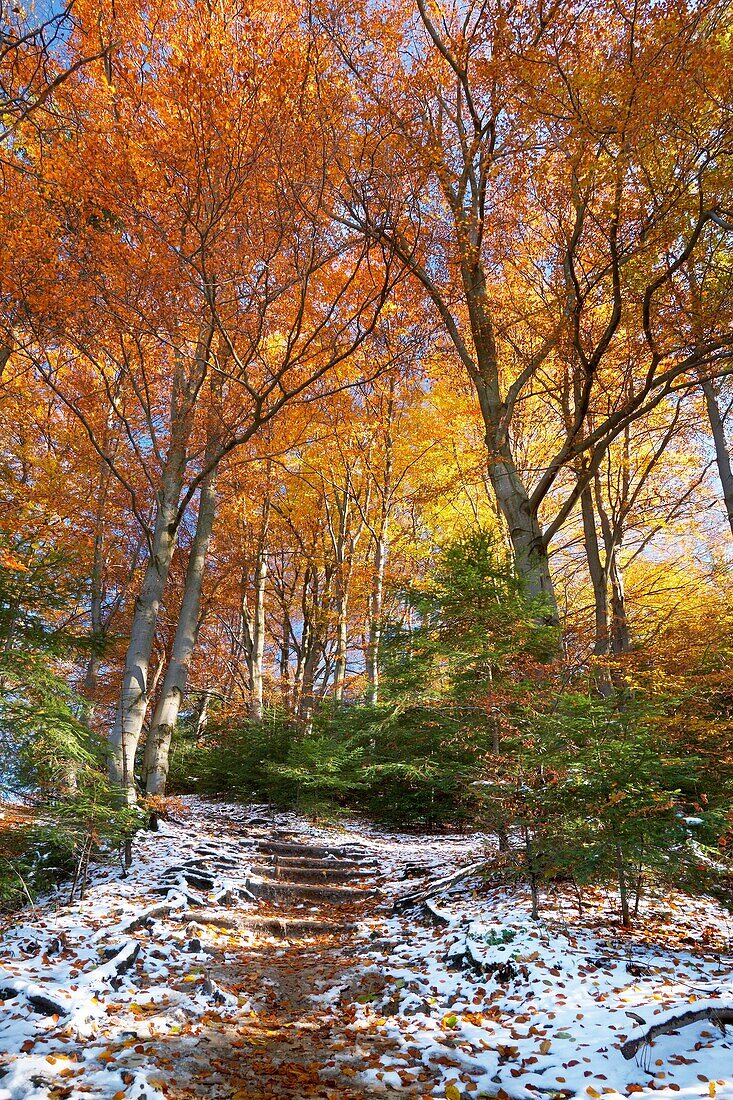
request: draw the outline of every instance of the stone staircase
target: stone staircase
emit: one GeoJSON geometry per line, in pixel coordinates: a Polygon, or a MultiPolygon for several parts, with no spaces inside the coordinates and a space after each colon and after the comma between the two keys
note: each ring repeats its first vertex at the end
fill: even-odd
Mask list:
{"type": "Polygon", "coordinates": [[[344,917],[351,914],[354,907],[360,907],[378,894],[373,885],[363,880],[376,873],[375,863],[353,846],[323,846],[288,840],[261,839],[257,845],[257,862],[252,865],[247,887],[250,893],[268,903],[268,912],[250,916],[246,920],[247,925],[283,937],[338,933],[354,927],[353,922],[333,919],[329,912],[335,907],[342,909],[344,917]]]}

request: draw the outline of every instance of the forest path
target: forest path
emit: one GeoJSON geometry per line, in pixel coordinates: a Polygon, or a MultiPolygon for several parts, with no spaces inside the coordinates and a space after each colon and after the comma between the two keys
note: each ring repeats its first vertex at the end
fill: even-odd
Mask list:
{"type": "MultiPolygon", "coordinates": [[[[183,1039],[179,1049],[164,1048],[156,1060],[171,1097],[187,1100],[193,1097],[300,1100],[384,1096],[384,1088],[368,1090],[352,1081],[398,1044],[384,1036],[371,1036],[365,1044],[357,1044],[342,1026],[353,1021],[355,998],[364,997],[364,962],[354,943],[354,929],[379,907],[381,878],[375,865],[358,846],[329,846],[306,844],[293,831],[263,830],[250,867],[259,879],[249,881],[249,889],[264,902],[253,919],[243,918],[230,932],[225,948],[214,950],[206,977],[218,989],[258,991],[249,997],[251,1016],[208,1019],[206,1033],[196,1035],[195,1044],[183,1039]]],[[[402,1095],[426,1096],[424,1090],[403,1091],[402,1095]]]]}
{"type": "Polygon", "coordinates": [[[0,930],[0,1100],[375,1100],[387,1096],[439,1100],[588,1100],[608,1096],[655,1100],[733,1100],[733,1035],[710,1023],[706,1012],[733,1008],[733,918],[710,900],[666,895],[647,903],[637,930],[619,930],[612,898],[588,891],[582,919],[569,889],[546,898],[543,920],[532,920],[529,893],[516,883],[491,882],[475,874],[450,887],[452,874],[493,857],[485,836],[397,834],[353,820],[334,827],[251,807],[188,798],[158,832],[138,833],[129,873],[113,862],[95,868],[85,898],[69,901],[68,885],[34,909],[13,915],[0,930]],[[416,902],[440,883],[440,892],[427,907],[416,902]],[[692,1006],[697,1023],[672,1026],[692,1006]]]}
{"type": "MultiPolygon", "coordinates": [[[[444,1078],[458,1066],[452,1055],[453,1037],[426,1037],[420,1050],[405,1028],[395,1025],[400,1000],[420,983],[391,974],[380,953],[392,951],[393,899],[412,888],[414,875],[432,877],[470,861],[484,841],[479,837],[394,836],[366,824],[316,825],[297,815],[187,796],[157,831],[137,833],[132,867],[127,872],[114,860],[94,867],[84,898],[70,897],[68,884],[35,908],[10,917],[0,927],[0,1100],[250,1100],[347,1100],[377,1097],[396,1090],[409,1099],[445,1095],[444,1078]]],[[[409,993],[414,1011],[433,1013],[436,1002],[426,985],[425,994],[409,993]]]]}

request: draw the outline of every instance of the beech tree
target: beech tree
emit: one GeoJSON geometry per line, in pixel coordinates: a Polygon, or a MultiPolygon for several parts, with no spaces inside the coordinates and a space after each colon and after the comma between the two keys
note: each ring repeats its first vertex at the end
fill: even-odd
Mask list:
{"type": "Polygon", "coordinates": [[[702,384],[705,406],[715,450],[716,462],[725,510],[730,528],[733,534],[733,467],[731,463],[730,446],[728,442],[727,421],[730,412],[731,402],[726,400],[726,397],[714,379],[708,378],[702,384]]]}
{"type": "MultiPolygon", "coordinates": [[[[293,34],[295,11],[259,15],[245,26],[234,8],[193,12],[184,4],[180,12],[149,9],[108,14],[118,31],[125,27],[124,44],[83,80],[67,80],[58,94],[69,117],[78,117],[93,104],[98,123],[94,131],[80,126],[74,143],[57,142],[45,155],[55,160],[53,200],[57,219],[46,240],[48,264],[29,288],[26,270],[10,272],[25,314],[23,353],[83,424],[104,462],[130,493],[131,506],[147,537],[147,562],[133,616],[117,719],[110,738],[112,779],[134,796],[134,758],[149,703],[148,666],[181,518],[221,461],[292,403],[312,391],[361,344],[375,322],[392,281],[388,256],[379,248],[379,264],[371,264],[372,246],[345,234],[327,209],[333,145],[303,136],[317,128],[318,104],[306,95],[310,62],[306,45],[293,34]],[[122,427],[134,476],[104,446],[97,423],[110,412],[122,427]],[[174,45],[158,57],[154,78],[141,61],[163,38],[174,45]],[[213,380],[217,396],[213,443],[205,426],[213,380]],[[258,64],[260,43],[277,29],[268,67],[258,64]],[[81,195],[81,216],[68,219],[71,195],[81,195]],[[67,277],[63,284],[56,278],[61,255],[67,277]],[[286,69],[301,82],[283,84],[286,69]],[[67,292],[72,274],[78,280],[71,299],[67,292]]],[[[84,56],[99,24],[88,19],[72,41],[84,56]]]]}
{"type": "Polygon", "coordinates": [[[344,198],[344,221],[370,238],[390,242],[431,303],[475,391],[486,437],[489,477],[529,594],[543,598],[556,614],[547,547],[573,511],[615,437],[671,393],[726,370],[732,341],[719,316],[694,342],[675,297],[682,270],[713,236],[726,233],[728,113],[720,108],[730,91],[725,16],[717,4],[698,4],[693,11],[674,4],[600,4],[579,13],[572,6],[430,5],[410,5],[375,5],[366,12],[327,8],[319,24],[333,49],[332,64],[353,87],[361,118],[390,189],[405,195],[403,216],[355,170],[344,198]],[[566,363],[572,379],[573,409],[539,470],[523,476],[517,460],[517,420],[523,405],[540,397],[566,363]],[[594,396],[603,386],[604,365],[625,339],[634,341],[634,376],[619,404],[587,430],[594,396]],[[562,489],[565,472],[581,463],[582,471],[562,489]],[[685,74],[699,73],[693,89],[685,74]]]}
{"type": "MultiPolygon", "coordinates": [[[[724,564],[728,547],[716,544],[709,472],[716,466],[732,532],[733,488],[728,432],[731,352],[731,71],[727,5],[644,0],[592,5],[445,5],[390,0],[355,8],[285,0],[264,4],[75,0],[73,8],[37,24],[14,12],[0,45],[3,191],[0,206],[0,398],[11,411],[0,475],[19,520],[0,529],[9,592],[23,587],[23,550],[33,562],[40,531],[60,560],[74,557],[73,621],[83,624],[84,645],[63,674],[88,697],[87,724],[109,735],[111,780],[133,802],[140,769],[149,793],[164,792],[173,730],[187,699],[209,699],[260,727],[276,705],[303,739],[328,700],[379,705],[384,626],[418,628],[409,586],[426,581],[445,550],[471,534],[508,549],[538,630],[561,619],[579,670],[626,668],[671,610],[660,579],[665,570],[683,592],[724,564]]],[[[620,674],[595,684],[611,696],[620,674]]],[[[14,645],[10,608],[5,646],[14,645]]]]}

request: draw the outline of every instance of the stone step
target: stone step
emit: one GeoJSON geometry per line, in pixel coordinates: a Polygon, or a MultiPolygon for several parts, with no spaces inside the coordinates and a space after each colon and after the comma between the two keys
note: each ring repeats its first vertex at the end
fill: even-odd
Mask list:
{"type": "Polygon", "coordinates": [[[288,856],[264,852],[261,850],[256,854],[260,863],[268,862],[274,866],[286,868],[291,867],[307,870],[334,870],[355,873],[362,873],[367,874],[373,871],[375,861],[370,860],[360,861],[345,859],[323,859],[306,857],[288,856]]]}
{"type": "Polygon", "coordinates": [[[247,883],[248,890],[256,897],[271,900],[285,899],[318,902],[326,902],[337,905],[364,901],[374,896],[377,891],[347,887],[305,884],[289,881],[281,881],[249,879],[247,883]]]}
{"type": "Polygon", "coordinates": [[[306,938],[310,936],[335,935],[355,930],[358,926],[353,923],[324,920],[313,918],[301,918],[281,917],[274,915],[248,915],[240,918],[240,927],[256,932],[265,932],[277,938],[306,938]]]}
{"type": "Polygon", "coordinates": [[[260,851],[275,855],[296,856],[320,858],[333,857],[337,859],[344,858],[354,860],[355,853],[349,847],[330,847],[280,841],[262,841],[258,846],[260,851]]]}
{"type": "Polygon", "coordinates": [[[353,871],[336,868],[309,868],[296,865],[285,867],[277,864],[271,865],[253,865],[250,869],[252,874],[271,880],[282,880],[302,884],[323,884],[343,882],[352,882],[355,876],[353,871]]]}

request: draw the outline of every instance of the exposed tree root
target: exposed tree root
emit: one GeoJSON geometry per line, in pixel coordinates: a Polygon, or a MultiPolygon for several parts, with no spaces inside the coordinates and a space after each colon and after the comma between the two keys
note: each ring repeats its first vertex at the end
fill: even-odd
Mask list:
{"type": "Polygon", "coordinates": [[[413,907],[424,904],[429,900],[462,881],[483,868],[487,864],[485,859],[469,865],[449,875],[435,881],[426,889],[422,889],[397,899],[394,904],[394,911],[400,912],[413,907]]]}
{"type": "Polygon", "coordinates": [[[625,1059],[629,1060],[635,1056],[639,1049],[660,1035],[673,1033],[682,1028],[704,1020],[709,1020],[722,1028],[729,1024],[733,1024],[733,1009],[725,1008],[709,1008],[692,1010],[666,1020],[652,1026],[642,1035],[634,1039],[630,1039],[622,1045],[621,1051],[625,1059]]]}

